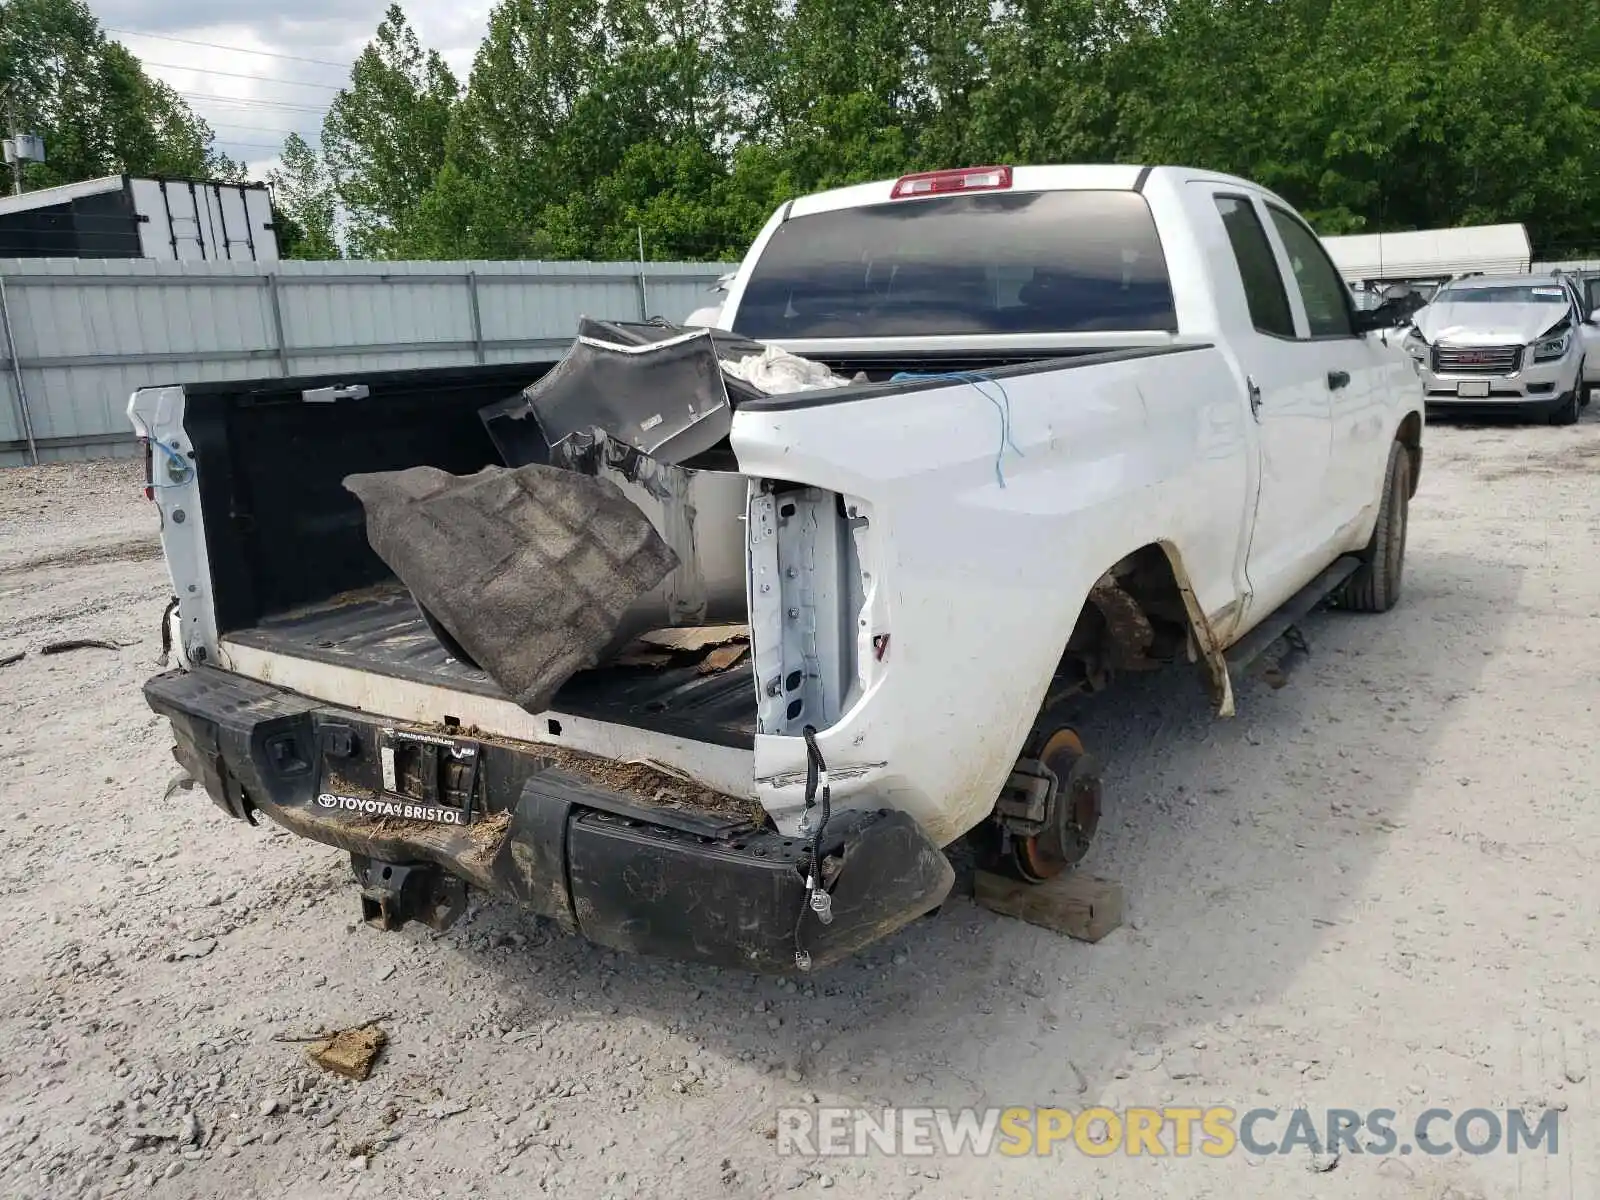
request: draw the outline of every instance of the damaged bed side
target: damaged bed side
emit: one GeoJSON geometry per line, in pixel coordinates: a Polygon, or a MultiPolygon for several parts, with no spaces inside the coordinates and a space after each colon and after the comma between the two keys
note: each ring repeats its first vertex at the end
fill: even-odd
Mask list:
{"type": "MultiPolygon", "coordinates": [[[[909,815],[878,807],[831,813],[825,763],[808,771],[805,824],[784,834],[752,799],[678,787],[671,767],[655,781],[616,776],[617,763],[445,724],[429,729],[404,725],[197,662],[147,685],[151,706],[173,719],[180,759],[228,813],[251,820],[261,810],[290,830],[350,852],[369,923],[391,929],[415,918],[443,928],[460,913],[468,885],[514,900],[603,945],[773,971],[803,969],[844,956],[940,903],[953,881],[949,862],[909,815]]],[[[361,502],[367,543],[403,586],[443,651],[533,716],[600,667],[643,670],[684,657],[672,637],[722,624],[746,638],[699,648],[694,671],[744,677],[759,728],[798,734],[826,710],[812,680],[765,689],[757,680],[782,651],[748,627],[750,583],[780,569],[771,529],[775,499],[764,484],[741,475],[727,440],[734,408],[775,390],[847,385],[824,367],[727,334],[586,321],[568,356],[525,389],[478,410],[496,459],[468,472],[427,465],[352,473],[342,483],[361,502]]],[[[848,530],[831,496],[795,487],[783,503],[826,503],[829,524],[848,530]]]]}

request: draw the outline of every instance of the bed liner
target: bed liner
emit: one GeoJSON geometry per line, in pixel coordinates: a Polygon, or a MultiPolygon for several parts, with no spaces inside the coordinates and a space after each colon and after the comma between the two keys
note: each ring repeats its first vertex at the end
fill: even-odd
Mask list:
{"type": "MultiPolygon", "coordinates": [[[[396,581],[340,595],[223,635],[224,646],[231,644],[503,700],[507,694],[484,673],[451,657],[426,624],[403,585],[396,581]]],[[[657,732],[738,749],[753,749],[756,726],[756,697],[749,669],[742,664],[718,673],[701,673],[698,653],[679,665],[631,667],[607,664],[575,675],[559,689],[550,705],[551,712],[657,732]]]]}

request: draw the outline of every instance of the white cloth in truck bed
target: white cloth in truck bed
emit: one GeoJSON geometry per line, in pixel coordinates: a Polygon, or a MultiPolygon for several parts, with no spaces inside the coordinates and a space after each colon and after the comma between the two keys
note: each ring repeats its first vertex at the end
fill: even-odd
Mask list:
{"type": "Polygon", "coordinates": [[[853,381],[835,374],[823,364],[795,355],[777,346],[768,346],[759,355],[750,355],[733,360],[721,359],[721,367],[724,372],[746,382],[768,394],[784,394],[810,390],[848,386],[853,381]]]}

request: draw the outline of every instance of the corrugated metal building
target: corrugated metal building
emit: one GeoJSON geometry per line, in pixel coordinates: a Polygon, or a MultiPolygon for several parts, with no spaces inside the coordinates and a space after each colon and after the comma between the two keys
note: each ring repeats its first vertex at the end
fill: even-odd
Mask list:
{"type": "Polygon", "coordinates": [[[136,259],[84,260],[0,259],[0,466],[50,459],[101,457],[135,450],[124,409],[133,389],[157,384],[550,359],[569,347],[580,316],[634,320],[657,316],[679,321],[706,301],[725,264],[534,262],[158,262],[136,259]]]}

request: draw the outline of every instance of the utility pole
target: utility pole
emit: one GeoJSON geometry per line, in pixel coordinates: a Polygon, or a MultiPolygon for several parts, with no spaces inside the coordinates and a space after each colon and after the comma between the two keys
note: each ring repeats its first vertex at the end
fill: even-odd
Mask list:
{"type": "Polygon", "coordinates": [[[10,135],[2,141],[4,160],[11,165],[13,170],[13,194],[19,196],[24,192],[24,166],[27,161],[45,162],[45,150],[43,140],[36,135],[21,133],[14,91],[8,96],[6,106],[10,135]]]}
{"type": "Polygon", "coordinates": [[[23,192],[23,169],[20,155],[17,150],[17,138],[19,127],[13,90],[15,81],[11,80],[0,95],[5,101],[8,137],[3,142],[4,158],[13,168],[13,195],[20,196],[23,192]]]}
{"type": "Polygon", "coordinates": [[[12,121],[13,134],[3,141],[4,159],[13,166],[13,195],[21,196],[24,190],[23,179],[24,164],[28,161],[45,162],[45,152],[43,140],[36,135],[26,134],[17,131],[17,123],[12,121]]]}

